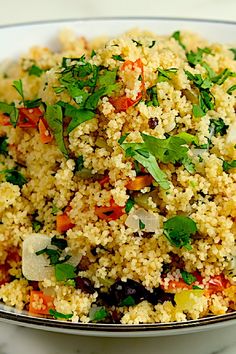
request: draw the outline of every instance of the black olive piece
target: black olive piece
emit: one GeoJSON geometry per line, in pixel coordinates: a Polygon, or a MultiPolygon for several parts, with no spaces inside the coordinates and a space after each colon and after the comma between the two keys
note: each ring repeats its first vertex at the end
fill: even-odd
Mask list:
{"type": "Polygon", "coordinates": [[[135,302],[135,304],[137,304],[144,300],[147,300],[149,296],[149,291],[141,284],[131,279],[127,279],[127,281],[125,282],[121,280],[116,281],[110,288],[109,290],[109,294],[110,302],[114,305],[115,305],[119,306],[122,302],[125,299],[129,296],[132,296],[135,302]]]}
{"type": "Polygon", "coordinates": [[[158,118],[149,118],[148,123],[149,128],[151,129],[155,129],[155,128],[159,123],[159,122],[158,118]]]}
{"type": "Polygon", "coordinates": [[[76,277],[75,279],[76,285],[76,289],[81,289],[81,291],[89,294],[93,294],[95,291],[94,287],[93,287],[92,283],[88,278],[82,277],[76,277]]]}
{"type": "Polygon", "coordinates": [[[159,287],[158,288],[154,288],[152,293],[150,293],[148,301],[152,304],[155,305],[159,303],[162,304],[166,301],[172,301],[170,302],[174,305],[175,303],[174,298],[174,294],[170,293],[166,293],[164,290],[159,287]]]}

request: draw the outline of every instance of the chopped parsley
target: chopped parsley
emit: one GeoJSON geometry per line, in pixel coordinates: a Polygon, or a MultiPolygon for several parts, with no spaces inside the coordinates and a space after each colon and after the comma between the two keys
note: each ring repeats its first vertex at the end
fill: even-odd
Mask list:
{"type": "Polygon", "coordinates": [[[226,80],[227,79],[230,77],[236,77],[236,73],[234,72],[233,72],[227,68],[225,69],[219,74],[212,78],[212,82],[218,84],[218,85],[222,85],[226,80]]]}
{"type": "Polygon", "coordinates": [[[232,95],[233,91],[235,91],[236,89],[236,85],[232,85],[227,91],[228,94],[231,95],[232,95]]]}
{"type": "Polygon", "coordinates": [[[0,111],[5,114],[9,116],[10,118],[10,122],[13,126],[15,128],[17,124],[19,115],[19,112],[17,108],[16,108],[14,103],[8,104],[4,102],[0,102],[0,111]]]}
{"type": "Polygon", "coordinates": [[[181,35],[180,31],[175,31],[172,35],[171,37],[175,39],[184,50],[186,49],[186,47],[183,43],[181,39],[181,35]]]}
{"type": "Polygon", "coordinates": [[[22,80],[21,79],[19,80],[15,80],[13,81],[13,85],[12,85],[16,90],[22,98],[23,102],[24,101],[24,97],[23,88],[22,80]]]}
{"type": "Polygon", "coordinates": [[[33,220],[32,222],[32,226],[33,230],[37,233],[42,229],[43,225],[40,221],[36,220],[33,220]]]}
{"type": "Polygon", "coordinates": [[[22,186],[28,182],[26,178],[19,172],[15,169],[13,168],[11,169],[7,169],[0,171],[1,174],[4,174],[5,178],[6,181],[13,184],[13,185],[17,185],[21,188],[24,187],[22,186]]]}
{"type": "Polygon", "coordinates": [[[109,312],[103,307],[91,307],[90,311],[89,312],[89,316],[91,321],[95,322],[99,322],[103,320],[109,316],[109,312]]]}
{"type": "Polygon", "coordinates": [[[25,100],[24,102],[24,106],[27,108],[35,108],[40,106],[42,102],[42,99],[40,98],[36,99],[30,100],[25,100]]]}
{"type": "Polygon", "coordinates": [[[191,51],[186,53],[186,56],[188,61],[190,65],[190,66],[195,67],[198,63],[202,63],[203,54],[205,53],[208,54],[212,54],[211,49],[206,47],[204,48],[198,48],[196,52],[191,51]]]}
{"type": "Polygon", "coordinates": [[[184,281],[187,285],[191,285],[193,283],[197,280],[195,276],[190,273],[186,272],[188,271],[181,270],[181,275],[184,281]]]}
{"type": "Polygon", "coordinates": [[[179,133],[175,136],[178,137],[184,140],[188,145],[193,144],[198,145],[199,142],[197,137],[184,131],[179,133]]]}
{"type": "Polygon", "coordinates": [[[147,93],[148,99],[147,97],[146,104],[148,106],[155,106],[153,107],[159,106],[159,104],[157,94],[157,87],[155,86],[153,86],[147,89],[147,93]]]}
{"type": "Polygon", "coordinates": [[[76,271],[75,267],[70,264],[65,263],[61,264],[60,263],[55,265],[55,276],[57,281],[66,281],[66,280],[75,278],[76,276],[75,269],[76,271]]]}
{"type": "Polygon", "coordinates": [[[64,314],[57,311],[53,309],[49,309],[49,314],[55,318],[56,319],[69,319],[73,317],[73,314],[64,314]]]}
{"type": "Polygon", "coordinates": [[[227,132],[228,127],[229,129],[229,125],[226,125],[223,119],[221,118],[217,119],[210,119],[210,128],[213,127],[214,129],[214,135],[220,134],[222,136],[226,134],[227,132]]]}
{"type": "Polygon", "coordinates": [[[127,201],[125,207],[125,212],[128,214],[131,210],[133,207],[135,203],[133,199],[130,197],[127,201]]]}
{"type": "Polygon", "coordinates": [[[134,306],[135,304],[135,298],[134,300],[133,296],[130,295],[128,296],[122,300],[120,304],[118,305],[121,306],[134,306]]]}
{"type": "Polygon", "coordinates": [[[236,168],[236,160],[229,161],[225,161],[224,159],[223,163],[222,168],[223,166],[223,171],[227,172],[232,168],[236,168]]]}
{"type": "Polygon", "coordinates": [[[236,48],[230,48],[229,50],[233,53],[234,57],[234,60],[236,60],[236,48]]]}
{"type": "Polygon", "coordinates": [[[0,154],[6,156],[8,155],[8,145],[7,140],[9,139],[5,136],[1,136],[0,139],[0,154]]]}
{"type": "Polygon", "coordinates": [[[58,249],[63,250],[68,246],[67,241],[66,239],[57,237],[58,236],[53,236],[51,240],[51,245],[53,245],[57,247],[58,249]]]}
{"type": "Polygon", "coordinates": [[[84,159],[82,155],[80,155],[75,161],[75,169],[76,173],[77,171],[81,171],[84,167],[84,159]]]}
{"type": "Polygon", "coordinates": [[[62,256],[61,251],[57,249],[54,249],[48,248],[47,247],[43,249],[36,252],[35,253],[37,256],[40,255],[44,254],[47,255],[47,256],[50,261],[50,265],[52,265],[57,266],[55,265],[60,264],[64,263],[70,259],[71,257],[70,255],[66,255],[63,259],[62,256]]]}
{"type": "Polygon", "coordinates": [[[145,224],[141,221],[143,220],[139,219],[139,229],[141,230],[145,229],[145,224]]]}
{"type": "Polygon", "coordinates": [[[122,62],[126,60],[120,55],[112,55],[112,58],[115,60],[122,61],[122,62]]]}
{"type": "Polygon", "coordinates": [[[56,206],[57,205],[52,205],[52,208],[51,212],[53,215],[57,215],[57,214],[61,209],[56,206]]]}
{"type": "Polygon", "coordinates": [[[93,48],[90,56],[92,59],[96,54],[96,52],[93,48]]]}
{"type": "Polygon", "coordinates": [[[38,66],[34,64],[28,69],[28,73],[31,77],[32,76],[40,77],[44,71],[43,69],[42,69],[38,66]]]}
{"type": "Polygon", "coordinates": [[[173,68],[165,69],[158,68],[158,82],[160,82],[167,81],[172,79],[172,74],[175,74],[178,70],[177,68],[173,68]]]}
{"type": "Polygon", "coordinates": [[[172,245],[178,248],[183,247],[184,247],[189,250],[191,249],[191,245],[190,244],[191,240],[191,236],[195,234],[197,231],[197,226],[195,222],[190,218],[185,216],[178,215],[171,218],[164,222],[164,233],[167,238],[172,245]]]}
{"type": "Polygon", "coordinates": [[[67,159],[68,157],[68,153],[67,149],[65,145],[63,133],[63,119],[62,108],[57,104],[53,104],[55,105],[48,105],[46,109],[45,117],[51,130],[52,130],[53,134],[54,137],[60,150],[64,155],[67,159]]]}

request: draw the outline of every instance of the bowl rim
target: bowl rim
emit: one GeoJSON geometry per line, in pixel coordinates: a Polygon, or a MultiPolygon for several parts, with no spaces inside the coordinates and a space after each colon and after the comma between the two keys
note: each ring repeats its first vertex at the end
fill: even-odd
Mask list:
{"type": "MultiPolygon", "coordinates": [[[[178,331],[178,334],[189,331],[194,332],[206,329],[214,328],[213,325],[218,326],[228,325],[232,323],[236,323],[236,310],[222,315],[213,315],[195,320],[191,320],[180,322],[158,323],[138,324],[116,324],[94,323],[88,323],[61,321],[45,317],[35,316],[31,316],[27,311],[21,311],[9,306],[0,303],[0,320],[29,327],[39,328],[53,331],[72,333],[79,332],[79,334],[94,335],[92,333],[96,332],[96,334],[112,336],[111,333],[115,331],[120,336],[136,334],[147,336],[150,333],[162,333],[162,335],[175,334],[174,331],[178,331]]],[[[12,29],[21,27],[40,26],[67,23],[117,21],[160,21],[181,22],[186,23],[191,22],[195,23],[236,26],[236,21],[216,19],[208,19],[181,17],[149,16],[115,16],[107,17],[90,17],[63,19],[32,21],[0,25],[0,31],[6,29],[12,29]]]]}

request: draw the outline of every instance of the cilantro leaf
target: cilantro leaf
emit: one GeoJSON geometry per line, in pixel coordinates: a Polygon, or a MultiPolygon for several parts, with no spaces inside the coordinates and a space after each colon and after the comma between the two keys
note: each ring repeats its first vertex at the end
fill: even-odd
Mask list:
{"type": "Polygon", "coordinates": [[[52,208],[51,212],[53,215],[57,215],[57,214],[61,209],[56,206],[57,205],[53,205],[52,208]]]}
{"type": "Polygon", "coordinates": [[[1,112],[10,116],[10,122],[13,126],[15,128],[17,124],[19,115],[19,112],[17,108],[15,107],[14,103],[10,104],[4,103],[6,102],[0,102],[0,110],[1,112]]]}
{"type": "Polygon", "coordinates": [[[175,39],[184,50],[186,49],[186,47],[183,43],[181,39],[181,36],[180,31],[175,31],[172,35],[171,37],[175,39]]]}
{"type": "Polygon", "coordinates": [[[204,53],[209,54],[211,54],[212,53],[210,48],[204,47],[206,48],[198,48],[196,52],[191,51],[186,53],[186,56],[188,61],[191,66],[195,67],[198,63],[202,63],[202,58],[204,53]]]}
{"type": "Polygon", "coordinates": [[[43,225],[40,221],[36,220],[33,220],[32,222],[32,226],[33,230],[37,233],[42,229],[43,225]]]}
{"type": "Polygon", "coordinates": [[[96,52],[93,48],[90,56],[92,59],[96,54],[96,52]]]}
{"type": "Polygon", "coordinates": [[[22,80],[21,79],[19,80],[15,80],[13,81],[13,85],[12,85],[17,91],[22,98],[23,102],[24,101],[24,97],[23,88],[22,80]]]}
{"type": "Polygon", "coordinates": [[[224,159],[223,163],[222,168],[223,166],[223,171],[227,172],[232,168],[236,168],[236,160],[229,161],[225,161],[224,159]]]}
{"type": "Polygon", "coordinates": [[[67,159],[68,157],[68,152],[65,145],[64,141],[63,132],[63,121],[62,108],[57,104],[53,104],[55,105],[48,105],[46,109],[45,117],[51,130],[52,130],[54,136],[57,144],[62,153],[64,154],[67,159]]]}
{"type": "Polygon", "coordinates": [[[193,144],[198,145],[199,142],[197,137],[193,135],[183,131],[174,136],[177,137],[178,137],[184,140],[188,145],[193,144]]]}
{"type": "Polygon", "coordinates": [[[193,109],[192,107],[194,117],[199,118],[203,117],[205,114],[205,113],[200,106],[201,105],[193,104],[193,109]]]}
{"type": "Polygon", "coordinates": [[[8,145],[7,140],[9,139],[5,136],[1,136],[0,139],[0,154],[6,156],[8,155],[8,145]]]}
{"type": "Polygon", "coordinates": [[[55,276],[57,281],[63,281],[74,278],[76,277],[75,268],[75,267],[70,264],[62,263],[64,264],[56,264],[55,267],[55,276]]]}
{"type": "Polygon", "coordinates": [[[89,96],[84,105],[85,109],[90,110],[95,110],[97,108],[100,98],[106,94],[108,88],[104,87],[99,88],[101,89],[96,90],[93,94],[89,96]]]}
{"type": "Polygon", "coordinates": [[[112,58],[115,60],[121,61],[125,61],[124,57],[123,59],[121,55],[112,55],[112,58]]]}
{"type": "Polygon", "coordinates": [[[67,88],[68,92],[70,95],[74,100],[74,101],[82,107],[83,107],[86,101],[89,96],[89,93],[86,91],[81,89],[77,86],[73,84],[69,84],[67,88]]]}
{"type": "Polygon", "coordinates": [[[230,77],[236,77],[236,73],[234,72],[233,72],[227,68],[225,69],[219,74],[213,78],[212,77],[212,82],[217,83],[215,84],[221,85],[230,77]]]}
{"type": "Polygon", "coordinates": [[[11,169],[7,169],[0,171],[0,173],[5,175],[5,180],[8,182],[13,184],[14,185],[18,185],[21,189],[22,187],[22,186],[28,182],[26,178],[19,172],[15,169],[13,168],[11,169]]]}
{"type": "Polygon", "coordinates": [[[92,307],[89,312],[89,316],[91,321],[96,322],[97,322],[104,320],[107,316],[108,318],[109,312],[103,307],[99,307],[99,306],[97,307],[92,307]]]}
{"type": "Polygon", "coordinates": [[[28,69],[28,73],[31,77],[32,76],[40,77],[44,71],[43,69],[42,69],[38,66],[34,64],[28,69]]]}
{"type": "Polygon", "coordinates": [[[76,173],[77,171],[81,171],[84,167],[84,159],[82,155],[81,155],[76,159],[75,164],[75,169],[76,173]]]}
{"type": "Polygon", "coordinates": [[[73,317],[73,314],[64,314],[57,311],[53,309],[49,309],[49,314],[55,318],[56,319],[69,319],[73,317]]]}
{"type": "Polygon", "coordinates": [[[195,222],[190,218],[185,216],[178,215],[171,218],[164,222],[164,233],[167,238],[172,245],[178,248],[183,247],[183,246],[188,249],[192,249],[190,244],[191,240],[191,235],[194,235],[197,231],[197,227],[195,222]]]}
{"type": "Polygon", "coordinates": [[[40,97],[39,99],[29,100],[25,100],[24,102],[24,106],[27,108],[35,108],[40,106],[42,102],[42,100],[40,97]]]}
{"type": "Polygon", "coordinates": [[[188,271],[181,270],[181,275],[184,281],[187,285],[191,285],[193,283],[197,280],[195,276],[190,273],[186,272],[188,271]]]}
{"type": "Polygon", "coordinates": [[[232,85],[227,91],[228,94],[231,95],[232,95],[233,91],[235,91],[236,89],[236,85],[232,85]]]}
{"type": "Polygon", "coordinates": [[[158,82],[162,82],[167,81],[172,79],[172,74],[175,74],[178,70],[177,68],[173,68],[165,69],[158,68],[158,82]]]}
{"type": "Polygon", "coordinates": [[[60,249],[61,250],[63,250],[68,246],[67,241],[66,239],[60,238],[56,236],[53,236],[51,240],[51,245],[53,245],[60,249]]]}
{"type": "Polygon", "coordinates": [[[128,214],[131,210],[133,207],[135,203],[133,199],[130,197],[127,201],[125,207],[125,212],[128,214]]]}
{"type": "Polygon", "coordinates": [[[214,129],[214,135],[220,134],[222,136],[226,134],[227,132],[228,127],[229,129],[229,125],[226,125],[223,119],[221,118],[217,119],[210,119],[210,127],[213,127],[214,129]]]}
{"type": "Polygon", "coordinates": [[[143,220],[139,219],[139,229],[141,230],[145,229],[145,224],[141,221],[143,220]]]}

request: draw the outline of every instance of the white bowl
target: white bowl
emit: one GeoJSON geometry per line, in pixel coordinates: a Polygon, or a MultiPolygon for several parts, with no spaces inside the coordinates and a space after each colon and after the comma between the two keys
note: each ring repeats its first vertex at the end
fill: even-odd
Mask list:
{"type": "MultiPolygon", "coordinates": [[[[79,35],[83,35],[89,39],[101,35],[107,35],[111,36],[120,34],[125,31],[135,27],[147,29],[159,34],[169,34],[177,30],[188,30],[193,31],[212,41],[235,44],[236,34],[236,22],[231,22],[193,19],[156,18],[113,18],[87,19],[63,21],[34,23],[6,26],[0,27],[0,41],[1,45],[0,56],[0,61],[7,58],[17,57],[27,51],[28,48],[34,45],[41,45],[48,46],[54,50],[59,49],[57,39],[59,30],[67,27],[72,29],[79,35]]],[[[31,316],[25,311],[17,311],[16,309],[0,304],[0,320],[34,328],[38,328],[52,331],[83,335],[114,337],[126,337],[157,336],[174,335],[202,331],[226,326],[236,324],[236,311],[224,315],[207,317],[199,319],[176,323],[162,323],[139,325],[129,325],[90,323],[88,324],[67,322],[31,316]]]]}

